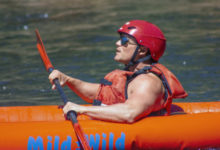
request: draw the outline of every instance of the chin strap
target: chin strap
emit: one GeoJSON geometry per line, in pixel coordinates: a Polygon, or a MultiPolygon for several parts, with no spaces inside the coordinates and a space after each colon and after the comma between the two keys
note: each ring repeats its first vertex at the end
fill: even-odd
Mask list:
{"type": "Polygon", "coordinates": [[[124,70],[129,71],[129,69],[130,67],[135,65],[141,62],[143,62],[149,60],[151,57],[151,55],[148,55],[144,57],[139,59],[136,61],[135,62],[135,58],[138,52],[138,49],[141,47],[138,45],[129,63],[126,65],[125,66],[124,70]]]}

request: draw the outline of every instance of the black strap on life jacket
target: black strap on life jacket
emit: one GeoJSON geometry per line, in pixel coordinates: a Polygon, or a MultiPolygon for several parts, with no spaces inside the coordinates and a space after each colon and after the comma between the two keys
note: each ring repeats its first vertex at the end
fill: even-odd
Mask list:
{"type": "MultiPolygon", "coordinates": [[[[162,80],[162,82],[165,88],[166,91],[167,89],[170,94],[171,95],[172,95],[172,91],[165,76],[161,70],[162,74],[158,77],[162,80]]],[[[155,66],[159,71],[160,69],[159,68],[155,66]]],[[[168,94],[169,93],[165,93],[165,96],[167,94],[168,97],[168,94]]],[[[164,97],[168,98],[166,96],[164,97]]]]}

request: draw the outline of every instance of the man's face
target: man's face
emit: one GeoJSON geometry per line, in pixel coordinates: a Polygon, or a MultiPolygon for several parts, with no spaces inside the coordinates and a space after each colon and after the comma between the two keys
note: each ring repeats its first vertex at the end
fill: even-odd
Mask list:
{"type": "Polygon", "coordinates": [[[116,54],[114,58],[115,61],[125,64],[128,64],[132,57],[137,46],[136,42],[134,38],[126,34],[121,34],[120,38],[121,39],[117,41],[116,44],[117,48],[116,46],[116,54]]]}

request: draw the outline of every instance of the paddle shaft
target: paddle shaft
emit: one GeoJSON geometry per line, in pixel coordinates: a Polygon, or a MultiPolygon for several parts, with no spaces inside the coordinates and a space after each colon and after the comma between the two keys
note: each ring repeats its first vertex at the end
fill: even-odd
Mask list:
{"type": "MultiPolygon", "coordinates": [[[[74,130],[76,134],[78,139],[79,139],[81,145],[84,150],[90,150],[90,147],[87,140],[82,131],[77,119],[76,112],[74,111],[69,111],[67,115],[68,119],[70,119],[72,123],[75,130],[74,130]]],[[[40,54],[42,60],[47,71],[50,73],[54,70],[54,68],[49,59],[49,57],[48,57],[44,46],[39,33],[37,29],[35,31],[37,38],[37,47],[40,54]]],[[[57,78],[53,80],[53,82],[55,85],[65,105],[68,101],[68,100],[60,84],[58,79],[57,78]]]]}

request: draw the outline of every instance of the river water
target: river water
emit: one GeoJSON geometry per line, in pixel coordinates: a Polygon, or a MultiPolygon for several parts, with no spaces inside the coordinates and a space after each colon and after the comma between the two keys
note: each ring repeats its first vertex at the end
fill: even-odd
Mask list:
{"type": "MultiPolygon", "coordinates": [[[[69,75],[74,76],[86,81],[93,82],[98,82],[108,72],[116,68],[124,68],[113,59],[115,52],[115,43],[118,38],[117,29],[126,22],[133,19],[141,19],[150,21],[159,26],[164,33],[167,39],[167,48],[163,58],[159,61],[173,71],[182,83],[189,95],[186,99],[174,100],[177,101],[215,101],[220,100],[220,12],[220,0],[165,0],[140,0],[136,1],[130,0],[31,0],[0,0],[0,105],[5,106],[28,105],[40,105],[63,104],[57,92],[52,90],[48,78],[48,74],[45,70],[36,47],[36,39],[34,31],[37,27],[42,37],[49,56],[54,66],[69,75]]],[[[70,100],[82,104],[85,103],[66,87],[64,90],[70,100]]]]}

